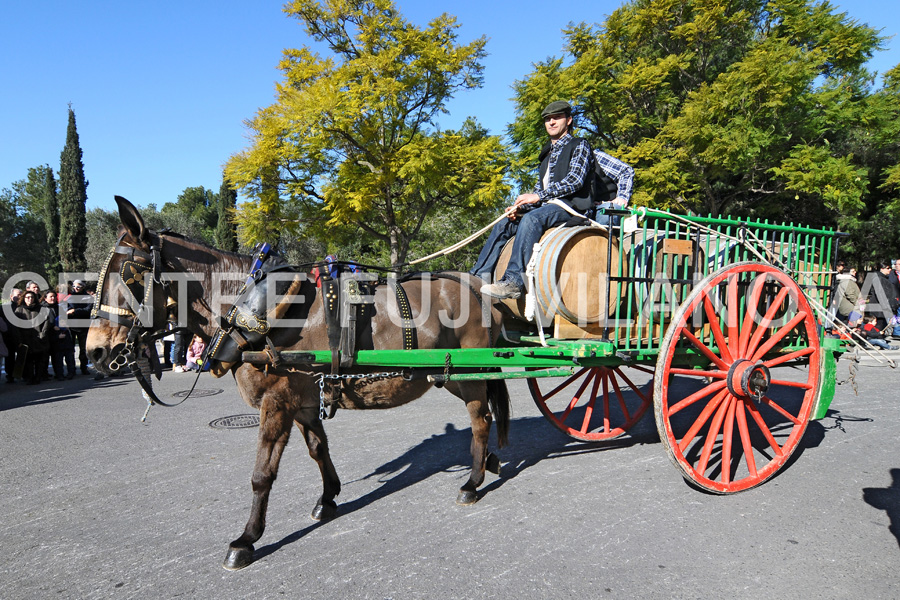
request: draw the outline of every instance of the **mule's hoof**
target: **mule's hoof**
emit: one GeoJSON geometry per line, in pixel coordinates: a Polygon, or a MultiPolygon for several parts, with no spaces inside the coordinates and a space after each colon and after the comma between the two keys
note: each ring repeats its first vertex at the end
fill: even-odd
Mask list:
{"type": "Polygon", "coordinates": [[[489,453],[487,457],[486,462],[485,469],[489,472],[499,475],[500,474],[501,464],[500,459],[493,453],[489,453]]]}
{"type": "Polygon", "coordinates": [[[334,518],[337,513],[337,504],[333,501],[324,501],[320,498],[318,501],[311,514],[312,519],[319,521],[328,521],[334,518]]]}
{"type": "Polygon", "coordinates": [[[248,547],[238,547],[230,546],[226,558],[223,563],[223,567],[228,570],[234,571],[239,570],[249,565],[253,562],[253,558],[254,550],[252,546],[248,547]]]}
{"type": "Polygon", "coordinates": [[[460,490],[456,502],[459,505],[466,506],[474,504],[478,501],[478,497],[477,492],[473,491],[465,490],[460,490]]]}

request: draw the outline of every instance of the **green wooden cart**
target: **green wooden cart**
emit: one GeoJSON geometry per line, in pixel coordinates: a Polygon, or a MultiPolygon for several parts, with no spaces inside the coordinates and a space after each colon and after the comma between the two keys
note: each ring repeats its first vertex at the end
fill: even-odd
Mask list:
{"type": "MultiPolygon", "coordinates": [[[[810,420],[823,417],[834,395],[836,360],[843,349],[839,340],[826,337],[821,316],[830,299],[833,265],[842,233],[787,224],[676,215],[646,208],[609,212],[621,221],[615,226],[558,229],[546,234],[531,266],[529,280],[533,303],[509,302],[501,347],[479,349],[358,351],[356,364],[427,370],[435,382],[470,379],[525,378],[537,407],[554,426],[577,440],[601,442],[622,436],[653,408],[661,443],[687,480],[714,493],[734,493],[762,484],[784,466],[798,446],[810,420]]],[[[314,353],[313,362],[329,364],[330,351],[314,353]]],[[[264,357],[244,356],[251,362],[264,357]]]]}

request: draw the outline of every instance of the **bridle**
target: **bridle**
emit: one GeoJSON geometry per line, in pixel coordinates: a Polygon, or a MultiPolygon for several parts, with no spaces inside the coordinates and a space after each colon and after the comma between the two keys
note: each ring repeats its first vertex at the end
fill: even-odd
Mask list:
{"type": "Polygon", "coordinates": [[[92,319],[102,318],[129,328],[124,346],[114,351],[110,359],[108,369],[116,372],[128,366],[150,402],[164,406],[175,406],[164,402],[157,397],[144,373],[152,370],[149,360],[142,351],[147,343],[154,344],[156,340],[168,334],[168,330],[154,330],[152,304],[155,284],[162,286],[168,297],[172,297],[169,282],[161,279],[161,253],[163,238],[154,234],[155,241],[150,247],[150,252],[122,244],[126,232],[119,236],[100,273],[98,287],[91,313],[92,319]],[[124,255],[119,274],[130,298],[122,308],[103,303],[110,266],[115,255],[124,255]],[[136,311],[130,307],[137,305],[136,311]]]}

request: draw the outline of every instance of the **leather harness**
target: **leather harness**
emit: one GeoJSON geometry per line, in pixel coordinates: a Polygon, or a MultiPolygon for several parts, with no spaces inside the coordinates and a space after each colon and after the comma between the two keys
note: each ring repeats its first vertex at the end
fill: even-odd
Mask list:
{"type": "MultiPolygon", "coordinates": [[[[220,320],[219,327],[207,348],[205,360],[219,360],[227,363],[240,361],[241,352],[262,349],[269,355],[269,363],[276,368],[280,366],[279,353],[269,338],[270,325],[266,317],[265,305],[257,300],[265,297],[266,276],[277,271],[296,272],[294,266],[269,264],[271,249],[267,244],[257,249],[250,275],[238,293],[234,304],[220,320]]],[[[327,267],[336,268],[337,278],[322,274],[319,279],[328,342],[332,357],[330,373],[332,381],[342,382],[341,370],[354,366],[360,335],[373,315],[374,295],[378,280],[368,273],[341,273],[342,263],[329,263],[327,267]]],[[[394,292],[401,321],[403,349],[409,350],[418,348],[414,319],[408,297],[401,283],[396,279],[387,279],[388,286],[394,292]]],[[[334,415],[342,390],[341,383],[332,383],[330,417],[334,415]]],[[[319,273],[327,271],[319,264],[319,273]]]]}

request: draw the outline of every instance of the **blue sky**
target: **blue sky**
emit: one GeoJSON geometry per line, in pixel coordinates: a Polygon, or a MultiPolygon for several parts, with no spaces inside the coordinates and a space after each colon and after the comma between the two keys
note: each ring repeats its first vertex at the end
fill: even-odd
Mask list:
{"type": "MultiPolygon", "coordinates": [[[[244,121],[274,100],[274,85],[281,73],[276,68],[283,49],[308,43],[301,24],[283,14],[281,0],[82,1],[38,0],[29,3],[11,0],[0,5],[0,189],[26,177],[28,168],[48,163],[56,171],[65,141],[68,104],[75,110],[88,186],[88,208],[114,208],[113,195],[122,195],[141,206],[174,201],[186,187],[201,186],[217,191],[221,182],[221,168],[230,155],[248,146],[244,121]]],[[[529,74],[533,63],[562,54],[562,29],[571,21],[601,22],[622,3],[614,0],[570,0],[560,3],[517,0],[427,2],[423,0],[397,0],[404,17],[422,25],[442,11],[458,16],[462,43],[484,35],[488,38],[484,88],[457,96],[440,124],[445,128],[456,127],[470,114],[498,135],[513,118],[511,83],[529,74]]],[[[883,29],[882,35],[894,36],[869,66],[882,73],[900,62],[900,16],[894,0],[850,0],[835,3],[859,21],[883,29]]]]}

